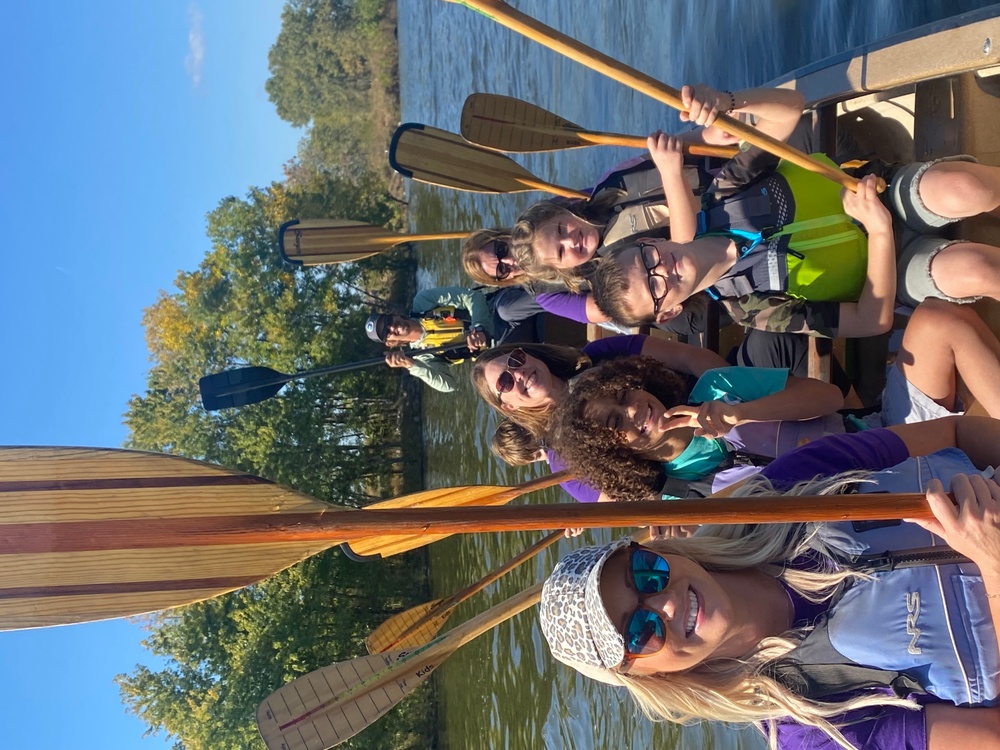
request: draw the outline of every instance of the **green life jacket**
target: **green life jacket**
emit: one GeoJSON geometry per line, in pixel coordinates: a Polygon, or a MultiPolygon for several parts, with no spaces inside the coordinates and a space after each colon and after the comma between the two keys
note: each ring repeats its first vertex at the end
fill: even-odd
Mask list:
{"type": "MultiPolygon", "coordinates": [[[[782,160],[772,174],[707,208],[700,217],[703,229],[698,235],[725,235],[733,238],[740,249],[740,257],[731,269],[707,291],[716,298],[742,296],[749,293],[771,291],[814,301],[854,301],[859,297],[867,275],[867,239],[862,229],[843,212],[839,186],[824,177],[782,160]]],[[[832,164],[828,157],[815,153],[813,157],[832,164]]]]}

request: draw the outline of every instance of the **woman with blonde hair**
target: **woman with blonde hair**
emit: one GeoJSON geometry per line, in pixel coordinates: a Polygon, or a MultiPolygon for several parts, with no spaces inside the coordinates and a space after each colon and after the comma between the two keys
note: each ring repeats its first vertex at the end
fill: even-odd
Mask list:
{"type": "Polygon", "coordinates": [[[761,482],[736,494],[774,493],[831,494],[867,482],[861,491],[925,491],[934,519],[910,523],[703,527],[691,537],[642,545],[619,543],[577,550],[561,560],[544,586],[540,608],[542,630],[555,658],[588,676],[627,689],[648,718],[683,723],[704,720],[754,723],[766,734],[770,747],[789,750],[914,748],[995,747],[1000,739],[1000,659],[994,630],[1000,619],[1000,487],[979,471],[1000,462],[1000,422],[987,418],[949,417],[939,420],[824,438],[783,456],[764,469],[761,482]],[[943,547],[936,562],[880,565],[867,554],[930,546],[943,547]],[[944,492],[942,482],[949,483],[958,505],[944,492]],[[819,475],[832,479],[806,485],[819,475]]]}

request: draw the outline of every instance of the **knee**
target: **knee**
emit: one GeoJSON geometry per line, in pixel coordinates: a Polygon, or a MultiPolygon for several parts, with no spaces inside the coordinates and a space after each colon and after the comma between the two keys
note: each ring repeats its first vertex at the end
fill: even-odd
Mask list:
{"type": "Polygon", "coordinates": [[[956,299],[986,295],[995,296],[1000,290],[1000,249],[975,243],[956,243],[941,250],[931,261],[930,274],[936,287],[945,295],[956,299]]]}
{"type": "Polygon", "coordinates": [[[994,208],[1000,200],[1000,191],[996,179],[986,180],[980,165],[968,164],[961,162],[945,162],[931,167],[922,178],[918,190],[920,198],[929,209],[943,216],[958,218],[974,215],[994,208]]]}

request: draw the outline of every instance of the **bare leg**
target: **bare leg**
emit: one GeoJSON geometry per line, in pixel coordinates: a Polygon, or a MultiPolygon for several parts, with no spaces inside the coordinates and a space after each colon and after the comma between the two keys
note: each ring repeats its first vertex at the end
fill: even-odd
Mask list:
{"type": "Polygon", "coordinates": [[[956,385],[959,374],[973,396],[992,417],[1000,419],[1000,342],[975,311],[968,306],[958,305],[936,299],[927,299],[916,308],[906,328],[896,364],[910,383],[946,409],[954,410],[956,405],[956,385]]]}
{"type": "Polygon", "coordinates": [[[919,185],[920,198],[928,209],[939,215],[952,218],[966,218],[996,209],[1000,202],[1000,168],[969,162],[951,161],[934,164],[922,176],[919,185]]]}
{"type": "Polygon", "coordinates": [[[935,285],[940,292],[950,297],[957,299],[982,296],[1000,300],[1000,248],[979,243],[969,242],[959,242],[943,248],[931,261],[930,273],[935,285]]]}

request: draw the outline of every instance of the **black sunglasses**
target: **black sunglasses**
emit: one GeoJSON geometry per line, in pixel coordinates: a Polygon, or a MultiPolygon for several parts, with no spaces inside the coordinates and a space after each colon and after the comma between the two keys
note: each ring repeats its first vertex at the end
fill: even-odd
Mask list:
{"type": "Polygon", "coordinates": [[[504,371],[499,376],[496,383],[496,388],[498,399],[502,401],[502,395],[511,391],[515,385],[515,379],[509,370],[521,368],[526,364],[527,356],[523,349],[517,348],[510,352],[508,356],[504,371]]]}
{"type": "Polygon", "coordinates": [[[499,240],[493,240],[493,252],[496,259],[495,278],[498,281],[502,281],[509,277],[512,272],[516,267],[516,263],[506,262],[503,259],[511,257],[510,248],[508,244],[499,240]]]}

